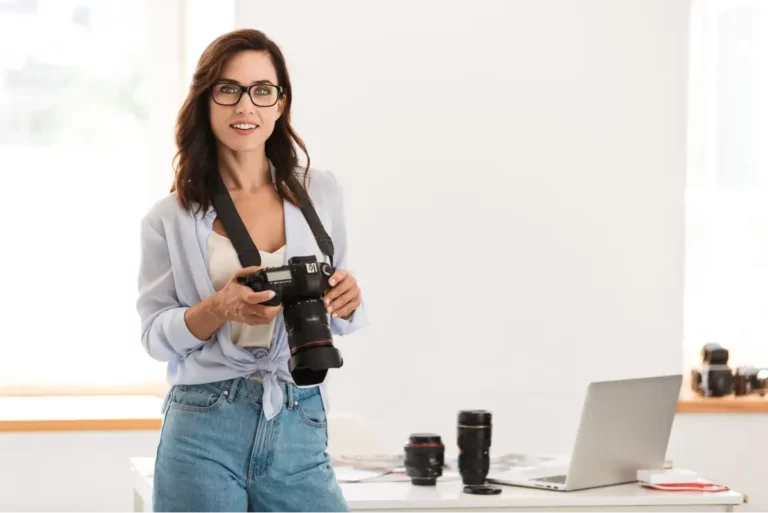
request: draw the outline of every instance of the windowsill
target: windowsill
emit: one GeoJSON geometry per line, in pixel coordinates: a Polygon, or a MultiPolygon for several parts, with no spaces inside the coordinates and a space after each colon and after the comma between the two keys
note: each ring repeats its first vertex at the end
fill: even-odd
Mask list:
{"type": "Polygon", "coordinates": [[[137,430],[159,430],[162,422],[161,408],[163,399],[152,395],[107,395],[103,396],[59,396],[37,397],[0,397],[0,432],[90,431],[137,430]]]}
{"type": "MultiPolygon", "coordinates": [[[[102,395],[95,396],[0,397],[0,432],[26,432],[159,430],[162,422],[161,407],[163,398],[152,395],[102,395]]],[[[677,413],[768,413],[768,397],[753,395],[739,397],[731,396],[720,398],[703,397],[684,389],[677,406],[677,413]]]]}
{"type": "Polygon", "coordinates": [[[678,402],[677,409],[677,413],[768,413],[768,396],[761,397],[755,394],[737,397],[733,395],[721,397],[704,397],[699,395],[688,389],[684,389],[678,402]]]}

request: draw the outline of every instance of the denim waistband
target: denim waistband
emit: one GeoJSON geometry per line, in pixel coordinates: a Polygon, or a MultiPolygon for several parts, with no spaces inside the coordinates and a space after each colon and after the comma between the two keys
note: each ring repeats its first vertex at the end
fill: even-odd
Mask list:
{"type": "MultiPolygon", "coordinates": [[[[210,385],[214,386],[226,392],[228,401],[232,401],[238,397],[261,403],[264,393],[264,385],[259,382],[245,378],[236,378],[210,383],[210,385]]],[[[282,382],[278,382],[283,392],[283,403],[288,409],[292,409],[295,403],[300,400],[320,393],[320,386],[303,387],[299,387],[292,383],[282,382]]]]}

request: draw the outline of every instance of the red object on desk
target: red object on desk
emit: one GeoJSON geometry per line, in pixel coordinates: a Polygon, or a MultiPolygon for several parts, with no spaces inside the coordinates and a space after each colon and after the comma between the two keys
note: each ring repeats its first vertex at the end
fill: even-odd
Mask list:
{"type": "Polygon", "coordinates": [[[657,484],[641,483],[642,486],[647,488],[665,491],[688,491],[711,492],[717,492],[728,491],[729,487],[712,483],[700,482],[690,482],[686,483],[671,483],[657,484]]]}

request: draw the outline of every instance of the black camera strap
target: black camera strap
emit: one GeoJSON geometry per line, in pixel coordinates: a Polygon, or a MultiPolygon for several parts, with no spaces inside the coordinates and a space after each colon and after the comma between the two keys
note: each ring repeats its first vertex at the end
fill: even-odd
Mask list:
{"type": "Polygon", "coordinates": [[[333,267],[334,246],[331,237],[327,234],[307,192],[298,180],[292,173],[287,182],[288,186],[297,197],[300,203],[300,208],[311,230],[320,249],[330,260],[331,267],[333,267]]]}
{"type": "Polygon", "coordinates": [[[215,189],[212,199],[212,203],[221,222],[224,230],[237,253],[240,262],[243,267],[257,266],[261,266],[261,259],[259,251],[250,236],[242,220],[237,211],[233,201],[221,177],[220,173],[216,172],[216,180],[215,189]]]}
{"type": "MultiPolygon", "coordinates": [[[[212,199],[212,203],[225,231],[237,253],[242,267],[261,266],[261,256],[256,246],[248,232],[221,177],[220,173],[216,172],[216,180],[215,189],[212,199]]],[[[300,208],[314,236],[319,248],[329,258],[332,268],[334,249],[332,241],[325,230],[319,217],[307,193],[295,176],[291,175],[287,182],[290,189],[297,197],[300,203],[300,208]]]]}

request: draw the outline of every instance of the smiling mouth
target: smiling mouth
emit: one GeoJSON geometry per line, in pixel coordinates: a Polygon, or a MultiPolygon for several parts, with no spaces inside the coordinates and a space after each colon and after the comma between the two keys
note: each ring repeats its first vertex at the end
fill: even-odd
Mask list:
{"type": "Polygon", "coordinates": [[[234,124],[231,124],[230,127],[236,130],[243,132],[248,132],[258,128],[258,125],[253,124],[249,123],[238,123],[234,124]]]}

